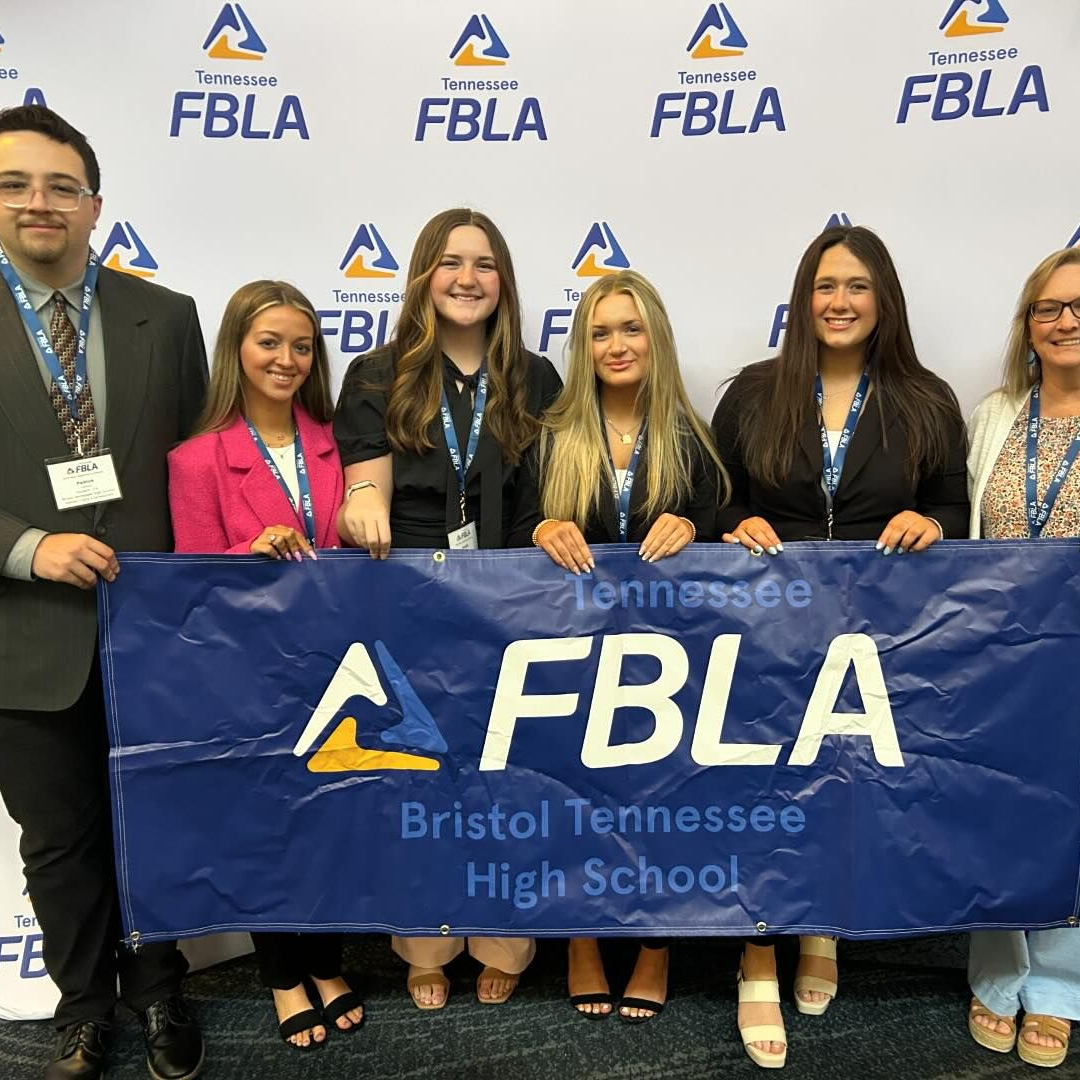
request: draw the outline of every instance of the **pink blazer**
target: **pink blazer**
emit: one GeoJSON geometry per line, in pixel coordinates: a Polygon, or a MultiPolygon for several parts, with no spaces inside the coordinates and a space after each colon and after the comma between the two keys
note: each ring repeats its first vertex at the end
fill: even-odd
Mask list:
{"type": "MultiPolygon", "coordinates": [[[[248,554],[251,543],[268,525],[289,525],[303,531],[303,523],[257,449],[241,416],[227,430],[194,436],[168,453],[169,497],[176,552],[248,554]]],[[[293,411],[304,449],[310,481],[317,536],[316,547],[327,548],[342,545],[336,530],[336,516],[343,499],[343,472],[330,424],[319,424],[296,403],[293,411]]]]}

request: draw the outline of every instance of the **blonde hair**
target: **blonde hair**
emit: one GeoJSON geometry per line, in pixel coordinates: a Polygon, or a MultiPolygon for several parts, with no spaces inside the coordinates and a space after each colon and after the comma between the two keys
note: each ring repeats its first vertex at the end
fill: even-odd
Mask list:
{"type": "Polygon", "coordinates": [[[1011,324],[1005,352],[1003,371],[1003,386],[1009,394],[1016,397],[1026,394],[1039,378],[1039,366],[1028,362],[1031,345],[1028,326],[1030,305],[1039,299],[1049,280],[1057,270],[1065,266],[1080,264],[1080,248],[1070,248],[1055,252],[1043,260],[1028,277],[1021,292],[1011,324]]]}
{"type": "Polygon", "coordinates": [[[283,281],[257,280],[241,286],[228,301],[216,340],[206,402],[193,431],[193,435],[224,430],[243,412],[243,380],[239,349],[257,315],[271,307],[290,306],[304,314],[313,326],[313,359],[309,375],[296,395],[304,409],[318,422],[326,423],[333,419],[328,353],[318,318],[309,300],[294,286],[283,281]]]}
{"type": "Polygon", "coordinates": [[[694,441],[701,445],[701,454],[717,471],[725,502],[730,491],[728,478],[713,444],[711,432],[692,408],[679,369],[674,338],[668,315],[656,290],[641,274],[627,270],[600,278],[586,291],[577,308],[572,323],[564,390],[543,419],[539,452],[544,517],[575,522],[581,529],[610,489],[600,480],[611,473],[607,438],[600,417],[597,382],[592,353],[592,326],[596,304],[615,293],[626,294],[634,301],[648,338],[648,365],[637,393],[648,423],[647,488],[642,512],[651,519],[691,496],[694,441]]]}

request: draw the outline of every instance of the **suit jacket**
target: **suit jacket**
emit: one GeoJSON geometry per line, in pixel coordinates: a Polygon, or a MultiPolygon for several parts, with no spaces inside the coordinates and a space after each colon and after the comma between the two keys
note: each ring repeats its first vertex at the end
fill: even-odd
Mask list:
{"type": "MultiPolygon", "coordinates": [[[[170,447],[189,434],[202,405],[207,377],[205,349],[194,300],[141,279],[101,267],[95,302],[100,305],[106,364],[107,413],[101,444],[112,451],[123,496],[120,501],[61,512],[56,509],[44,462],[70,453],[10,291],[0,287],[0,566],[17,540],[29,526],[52,532],[86,532],[119,551],[168,551],[172,546],[166,486],[166,455],[170,447]]],[[[23,582],[0,576],[0,709],[55,711],[71,706],[85,687],[96,646],[97,629],[95,592],[46,581],[23,582]]]]}
{"type": "MultiPolygon", "coordinates": [[[[177,552],[248,554],[251,543],[268,525],[289,525],[303,532],[304,524],[263,458],[240,415],[227,429],[198,435],[172,451],[168,456],[169,496],[177,552]]],[[[317,547],[341,546],[334,522],[344,496],[342,470],[330,423],[320,424],[297,404],[293,412],[304,450],[314,508],[317,547]]]]}
{"type": "MultiPolygon", "coordinates": [[[[966,446],[963,424],[959,421],[948,433],[948,459],[944,470],[911,478],[907,474],[908,436],[896,417],[885,408],[884,439],[876,399],[871,393],[849,445],[834,502],[833,538],[839,540],[876,539],[891,518],[907,508],[939,521],[946,537],[955,539],[967,537],[969,508],[966,486],[966,446]]],[[[747,471],[738,432],[740,416],[746,407],[751,381],[742,373],[734,379],[716,409],[712,424],[719,452],[732,480],[732,499],[719,513],[720,532],[729,532],[744,518],[759,515],[769,522],[783,542],[826,538],[826,502],[822,482],[823,458],[819,425],[813,409],[797,434],[791,473],[779,490],[763,485],[747,471]]]]}

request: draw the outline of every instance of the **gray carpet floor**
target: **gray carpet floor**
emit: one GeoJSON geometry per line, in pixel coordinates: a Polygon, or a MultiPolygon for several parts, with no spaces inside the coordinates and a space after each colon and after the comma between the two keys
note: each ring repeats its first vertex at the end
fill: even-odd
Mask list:
{"type": "MultiPolygon", "coordinates": [[[[567,1005],[564,943],[543,942],[516,995],[503,1007],[480,1007],[474,996],[475,963],[463,957],[450,967],[451,998],[440,1012],[418,1012],[404,991],[404,968],[381,937],[349,941],[345,963],[367,1003],[367,1023],[354,1037],[332,1037],[323,1048],[303,1055],[278,1041],[269,995],[257,986],[253,961],[245,958],[190,976],[185,991],[204,1028],[208,1057],[204,1076],[232,1080],[347,1080],[533,1080],[708,1080],[765,1076],[746,1056],[737,1037],[734,987],[739,945],[732,940],[682,940],[673,947],[670,1003],[660,1018],[634,1027],[612,1017],[599,1023],[583,1020],[567,1005]]],[[[823,1080],[877,1078],[921,1080],[984,1078],[1080,1077],[1080,1046],[1057,1071],[1036,1070],[1012,1055],[998,1055],[973,1044],[966,1027],[965,938],[941,937],[916,941],[841,943],[841,993],[823,1017],[799,1016],[789,996],[797,946],[788,941],[781,947],[782,1006],[791,1045],[784,1076],[823,1080]]],[[[54,1036],[48,1023],[0,1023],[0,1080],[38,1080],[54,1036]]],[[[121,1009],[109,1080],[144,1080],[146,1073],[137,1023],[121,1009]]],[[[606,949],[614,991],[632,964],[633,950],[616,941],[606,949]]]]}

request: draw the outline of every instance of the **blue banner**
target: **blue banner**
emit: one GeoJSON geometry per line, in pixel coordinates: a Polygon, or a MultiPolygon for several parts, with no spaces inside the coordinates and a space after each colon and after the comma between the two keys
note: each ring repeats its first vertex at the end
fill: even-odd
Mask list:
{"type": "Polygon", "coordinates": [[[885,936],[936,930],[1069,925],[1080,912],[1080,552],[1075,541],[939,543],[924,554],[884,557],[869,544],[789,544],[778,558],[755,558],[739,546],[697,545],[650,566],[626,546],[595,547],[596,572],[575,578],[538,551],[404,552],[378,563],[356,552],[321,553],[319,562],[287,563],[242,556],[123,555],[117,582],[99,587],[101,646],[109,718],[118,869],[125,931],[144,940],[240,929],[392,931],[409,934],[670,935],[800,932],[885,936]]]}

